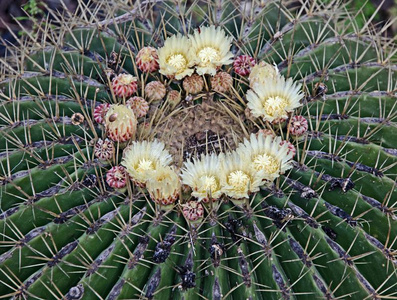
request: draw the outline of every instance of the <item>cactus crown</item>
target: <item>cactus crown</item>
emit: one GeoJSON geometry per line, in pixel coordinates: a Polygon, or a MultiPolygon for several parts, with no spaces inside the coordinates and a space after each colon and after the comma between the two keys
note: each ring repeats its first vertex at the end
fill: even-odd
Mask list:
{"type": "Polygon", "coordinates": [[[0,298],[27,299],[252,299],[337,298],[366,299],[395,298],[397,281],[395,255],[397,232],[395,209],[397,164],[396,117],[396,53],[394,43],[369,27],[357,28],[354,17],[347,13],[339,1],[305,3],[298,9],[285,6],[279,1],[139,1],[131,6],[122,1],[106,1],[87,5],[82,2],[74,16],[53,15],[62,26],[54,28],[39,23],[37,34],[28,34],[0,63],[0,298]]]}

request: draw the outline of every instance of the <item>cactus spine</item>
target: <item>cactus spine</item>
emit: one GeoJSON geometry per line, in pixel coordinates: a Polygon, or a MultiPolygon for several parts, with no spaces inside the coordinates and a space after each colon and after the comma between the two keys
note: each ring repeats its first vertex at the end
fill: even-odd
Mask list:
{"type": "MultiPolygon", "coordinates": [[[[288,9],[278,1],[220,1],[138,1],[130,8],[124,3],[102,2],[94,8],[85,7],[74,16],[63,20],[60,28],[45,27],[18,47],[10,48],[8,57],[1,60],[0,107],[0,298],[25,299],[292,299],[336,298],[373,299],[396,297],[396,176],[397,172],[396,107],[396,56],[394,43],[367,28],[356,28],[353,17],[345,13],[339,2],[306,4],[300,10],[288,9]],[[188,162],[211,160],[211,155],[222,157],[235,150],[248,152],[250,134],[273,145],[288,158],[288,168],[265,178],[263,170],[241,172],[247,164],[238,159],[218,170],[231,168],[225,182],[216,178],[221,172],[208,173],[204,181],[196,182],[196,193],[175,176],[189,169],[188,162]],[[289,106],[277,98],[271,88],[251,93],[254,83],[274,87],[273,77],[284,76],[287,85],[301,96],[289,106]],[[149,103],[148,112],[137,117],[127,103],[130,97],[141,97],[149,103]],[[202,41],[209,32],[232,47],[224,51],[202,41]],[[271,93],[264,111],[253,100],[271,93]],[[157,50],[158,58],[144,56],[142,49],[157,50]],[[150,172],[158,165],[165,175],[157,179],[150,172]],[[171,91],[182,99],[166,101],[171,91]],[[153,81],[162,89],[145,89],[153,81]],[[120,178],[122,167],[131,178],[120,178]],[[130,80],[120,85],[121,74],[130,80]],[[127,115],[128,127],[120,118],[127,115]],[[170,44],[176,52],[166,52],[170,44]]],[[[258,158],[258,164],[274,167],[272,157],[258,158]]]]}

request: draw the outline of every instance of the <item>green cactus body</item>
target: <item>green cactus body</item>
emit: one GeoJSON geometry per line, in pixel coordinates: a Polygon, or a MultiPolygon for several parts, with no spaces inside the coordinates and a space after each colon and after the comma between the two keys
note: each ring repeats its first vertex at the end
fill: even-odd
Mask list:
{"type": "Polygon", "coordinates": [[[31,41],[24,49],[9,48],[9,57],[0,61],[2,74],[0,87],[0,298],[21,299],[240,299],[376,299],[397,297],[396,250],[397,228],[395,211],[397,162],[396,97],[396,56],[393,42],[364,28],[356,28],[354,18],[337,6],[318,2],[300,10],[286,8],[278,1],[157,1],[139,2],[130,7],[125,4],[102,3],[95,9],[64,21],[60,28],[41,28],[42,41],[31,41]],[[234,150],[245,138],[261,129],[269,129],[294,145],[296,154],[291,168],[270,184],[265,184],[246,200],[232,201],[225,195],[204,205],[204,217],[194,224],[183,216],[183,206],[195,197],[182,185],[178,202],[167,211],[151,198],[143,183],[127,180],[126,188],[112,188],[105,177],[112,167],[123,165],[123,153],[133,142],[160,139],[172,154],[171,171],[179,172],[184,162],[204,152],[225,152],[234,150]],[[262,61],[276,65],[281,75],[303,85],[301,105],[293,114],[307,118],[308,130],[301,136],[289,134],[290,124],[275,124],[245,115],[249,82],[230,65],[222,66],[221,70],[233,76],[233,84],[225,93],[212,91],[211,74],[203,76],[204,90],[192,96],[184,92],[181,80],[165,76],[158,72],[146,73],[140,71],[136,58],[138,51],[147,45],[159,49],[170,36],[179,33],[184,36],[214,24],[232,38],[233,59],[240,55],[251,55],[257,63],[262,61]],[[169,106],[165,100],[149,102],[149,115],[138,119],[137,130],[132,140],[114,142],[116,149],[109,160],[100,161],[94,154],[94,143],[109,136],[109,130],[94,120],[94,111],[99,104],[126,104],[127,99],[115,96],[111,79],[122,73],[132,74],[138,81],[136,96],[145,97],[145,84],[158,80],[169,90],[181,91],[182,101],[169,106]]]}

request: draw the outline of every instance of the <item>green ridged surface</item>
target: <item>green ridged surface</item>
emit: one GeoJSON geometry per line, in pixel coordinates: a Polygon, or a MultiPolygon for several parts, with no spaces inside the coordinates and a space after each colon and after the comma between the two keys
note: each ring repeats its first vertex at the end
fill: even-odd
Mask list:
{"type": "MultiPolygon", "coordinates": [[[[130,17],[118,19],[129,7],[103,4],[91,21],[76,18],[66,22],[58,33],[60,43],[44,42],[40,50],[35,43],[19,67],[2,62],[2,69],[15,68],[0,85],[0,298],[37,299],[284,299],[364,299],[397,298],[396,256],[397,224],[395,210],[397,199],[397,137],[395,84],[397,67],[392,43],[379,44],[370,33],[345,34],[338,21],[343,20],[343,14],[314,5],[311,10],[288,10],[277,2],[255,3],[244,10],[238,1],[220,1],[199,1],[195,6],[169,1],[133,8],[130,17]],[[111,60],[114,53],[121,55],[121,63],[115,71],[127,71],[145,81],[166,79],[156,74],[147,76],[136,69],[135,56],[142,46],[160,47],[164,41],[164,34],[189,33],[202,24],[217,24],[234,37],[232,50],[236,55],[249,54],[260,60],[277,64],[281,73],[303,83],[304,105],[297,111],[309,121],[308,134],[297,139],[289,137],[297,149],[294,168],[278,179],[272,189],[264,189],[250,198],[250,210],[245,211],[229,202],[220,204],[214,220],[207,216],[197,229],[193,229],[177,208],[160,216],[150,197],[131,183],[126,193],[119,193],[105,185],[106,170],[121,160],[121,149],[116,161],[106,164],[99,162],[93,155],[92,142],[105,133],[91,118],[96,103],[114,102],[103,70],[113,67],[111,60]],[[157,247],[172,239],[162,262],[156,262],[157,247]],[[81,113],[87,118],[83,124],[73,125],[71,118],[74,113],[81,113]],[[317,82],[324,83],[329,90],[324,94],[316,95],[317,82]],[[187,274],[194,277],[187,289],[182,276],[187,274]],[[350,180],[355,186],[342,187],[350,180]]],[[[234,74],[236,90],[243,94],[248,89],[246,80],[234,74]]],[[[264,125],[251,123],[239,114],[248,132],[264,125]]]]}

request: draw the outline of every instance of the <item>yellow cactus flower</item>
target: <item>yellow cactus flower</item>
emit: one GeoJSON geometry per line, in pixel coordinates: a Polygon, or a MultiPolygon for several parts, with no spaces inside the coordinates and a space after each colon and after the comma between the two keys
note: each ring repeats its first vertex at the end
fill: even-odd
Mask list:
{"type": "Polygon", "coordinates": [[[254,117],[262,117],[264,121],[268,121],[271,122],[276,119],[283,119],[288,118],[288,113],[293,111],[301,105],[299,101],[303,96],[301,89],[301,84],[295,84],[291,78],[286,80],[284,77],[278,76],[276,80],[272,84],[266,85],[256,85],[255,90],[249,90],[247,93],[247,105],[254,117]]]}
{"type": "Polygon", "coordinates": [[[180,180],[178,175],[172,167],[166,166],[159,166],[152,174],[150,179],[148,179],[146,186],[152,200],[158,204],[165,206],[171,205],[175,203],[179,196],[181,185],[180,180]]]}
{"type": "Polygon", "coordinates": [[[225,155],[222,161],[222,175],[221,179],[222,191],[228,196],[236,200],[240,200],[244,198],[248,198],[251,193],[258,191],[262,183],[264,171],[262,170],[256,170],[252,167],[250,157],[242,153],[232,152],[232,153],[225,155]]]}
{"type": "Polygon", "coordinates": [[[133,181],[143,186],[144,186],[149,178],[151,178],[153,171],[156,171],[159,167],[163,166],[167,166],[172,162],[172,158],[168,151],[164,149],[165,145],[161,142],[156,140],[152,142],[145,141],[139,142],[135,142],[125,149],[123,157],[122,164],[126,169],[133,181]]]}
{"type": "Polygon", "coordinates": [[[227,37],[225,33],[221,28],[216,28],[214,25],[209,27],[201,27],[200,30],[195,30],[194,34],[189,36],[192,42],[192,50],[196,58],[197,62],[196,70],[199,75],[207,74],[214,75],[216,74],[217,69],[223,65],[227,65],[233,62],[233,55],[230,51],[232,37],[227,37]]]}
{"type": "Polygon", "coordinates": [[[160,66],[159,72],[164,75],[178,80],[182,79],[186,76],[192,75],[194,71],[193,67],[195,63],[191,46],[191,42],[188,38],[178,34],[166,39],[163,47],[159,48],[157,52],[158,54],[159,68],[160,66]]]}
{"type": "Polygon", "coordinates": [[[254,169],[258,171],[264,171],[263,174],[265,180],[273,181],[287,170],[292,167],[291,162],[292,154],[288,152],[288,144],[279,145],[282,141],[281,137],[274,137],[260,133],[257,135],[251,133],[250,140],[245,139],[243,143],[240,144],[236,151],[242,155],[248,155],[251,160],[251,164],[254,169]]]}
{"type": "Polygon", "coordinates": [[[196,159],[193,159],[193,162],[189,161],[184,163],[184,168],[181,175],[183,184],[189,185],[192,189],[192,196],[196,197],[200,201],[208,203],[210,199],[217,200],[222,194],[219,174],[220,164],[219,157],[214,154],[201,155],[200,160],[196,159]]]}

